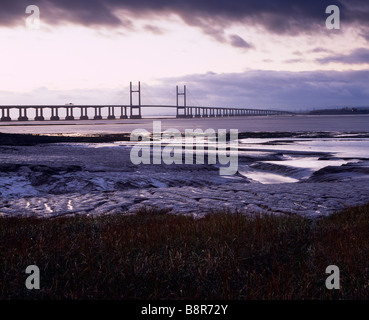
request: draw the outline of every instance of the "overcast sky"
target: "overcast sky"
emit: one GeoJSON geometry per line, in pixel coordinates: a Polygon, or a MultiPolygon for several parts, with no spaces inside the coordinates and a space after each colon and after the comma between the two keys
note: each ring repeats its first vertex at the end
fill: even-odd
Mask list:
{"type": "Polygon", "coordinates": [[[116,104],[129,102],[129,81],[141,81],[143,104],[176,104],[175,86],[186,84],[188,91],[187,103],[193,105],[274,108],[289,110],[303,110],[333,106],[369,106],[369,0],[328,1],[324,0],[266,0],[109,0],[79,0],[35,1],[10,0],[0,2],[0,104],[63,104],[71,102],[76,104],[103,103],[116,104]],[[326,29],[326,7],[337,4],[341,13],[341,30],[326,29]],[[38,6],[40,13],[39,29],[28,28],[26,22],[32,22],[25,10],[31,4],[38,6]]]}

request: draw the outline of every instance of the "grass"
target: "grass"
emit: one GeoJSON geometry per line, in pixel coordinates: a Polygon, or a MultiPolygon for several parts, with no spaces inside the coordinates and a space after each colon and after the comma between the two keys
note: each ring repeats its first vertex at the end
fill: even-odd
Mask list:
{"type": "Polygon", "coordinates": [[[135,215],[115,215],[96,217],[82,217],[47,219],[27,218],[0,218],[0,299],[364,299],[369,297],[369,204],[341,212],[319,220],[311,220],[295,217],[264,216],[251,218],[238,213],[212,213],[200,219],[184,216],[177,216],[153,209],[144,208],[135,215]],[[329,290],[325,288],[326,266],[336,264],[340,269],[341,290],[329,290]],[[26,267],[32,264],[38,265],[41,275],[41,290],[26,290],[26,267]]]}

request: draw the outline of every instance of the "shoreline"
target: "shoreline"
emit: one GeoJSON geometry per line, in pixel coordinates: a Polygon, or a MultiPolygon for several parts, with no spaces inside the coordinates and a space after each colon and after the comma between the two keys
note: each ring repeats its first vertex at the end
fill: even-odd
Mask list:
{"type": "Polygon", "coordinates": [[[0,133],[0,146],[33,146],[38,144],[53,143],[102,143],[120,141],[129,141],[130,133],[114,134],[102,134],[80,135],[77,136],[73,135],[57,134],[53,135],[41,134],[29,134],[7,133],[0,133]]]}
{"type": "MultiPolygon", "coordinates": [[[[69,134],[61,133],[57,134],[27,133],[6,133],[0,132],[0,146],[33,146],[38,144],[53,143],[105,143],[123,141],[130,141],[130,132],[120,133],[113,133],[69,134]]],[[[351,131],[347,132],[325,131],[312,132],[306,131],[297,131],[293,132],[279,131],[274,132],[262,131],[256,132],[253,131],[249,132],[238,132],[238,139],[255,138],[298,138],[302,139],[307,138],[313,139],[322,138],[333,138],[337,137],[342,138],[369,138],[369,132],[351,131]]]]}

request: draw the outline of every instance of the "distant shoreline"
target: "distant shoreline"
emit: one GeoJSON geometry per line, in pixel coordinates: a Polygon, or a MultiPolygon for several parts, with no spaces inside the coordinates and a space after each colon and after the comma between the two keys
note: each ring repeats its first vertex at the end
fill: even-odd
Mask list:
{"type": "Polygon", "coordinates": [[[130,141],[130,133],[116,134],[97,134],[76,136],[66,135],[53,135],[31,134],[15,134],[1,133],[0,131],[0,145],[7,146],[32,146],[37,144],[52,143],[104,143],[118,141],[130,141]]]}
{"type": "MultiPolygon", "coordinates": [[[[78,135],[68,134],[31,134],[9,133],[0,133],[0,146],[33,146],[38,144],[53,143],[110,143],[118,141],[130,141],[130,133],[108,134],[109,133],[93,134],[82,134],[78,135]]],[[[238,139],[253,138],[329,138],[333,138],[337,136],[337,132],[240,132],[238,135],[238,139]]],[[[340,138],[369,138],[369,133],[365,132],[343,132],[338,134],[340,138]]]]}

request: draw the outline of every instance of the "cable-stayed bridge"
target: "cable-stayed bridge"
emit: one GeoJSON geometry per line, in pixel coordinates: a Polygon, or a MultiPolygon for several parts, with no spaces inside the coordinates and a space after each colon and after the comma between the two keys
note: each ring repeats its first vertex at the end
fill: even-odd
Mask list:
{"type": "Polygon", "coordinates": [[[141,85],[139,81],[137,89],[133,89],[131,81],[130,83],[130,103],[125,105],[121,104],[93,105],[79,105],[70,103],[63,105],[0,105],[1,116],[0,121],[10,121],[14,120],[23,121],[33,120],[38,121],[42,121],[46,120],[45,111],[47,110],[50,116],[48,120],[54,121],[63,120],[103,120],[103,114],[107,114],[106,119],[112,120],[117,119],[142,119],[142,109],[149,108],[170,108],[176,110],[175,117],[180,118],[229,117],[246,116],[256,116],[275,115],[292,114],[292,112],[274,110],[226,107],[211,107],[187,105],[187,96],[186,85],[181,93],[176,85],[176,105],[147,105],[141,104],[141,85]],[[18,117],[12,119],[11,110],[18,110],[18,117]],[[28,113],[31,109],[35,114],[34,118],[30,120],[28,113]],[[138,101],[134,105],[133,100],[133,94],[138,94],[138,101]]]}

